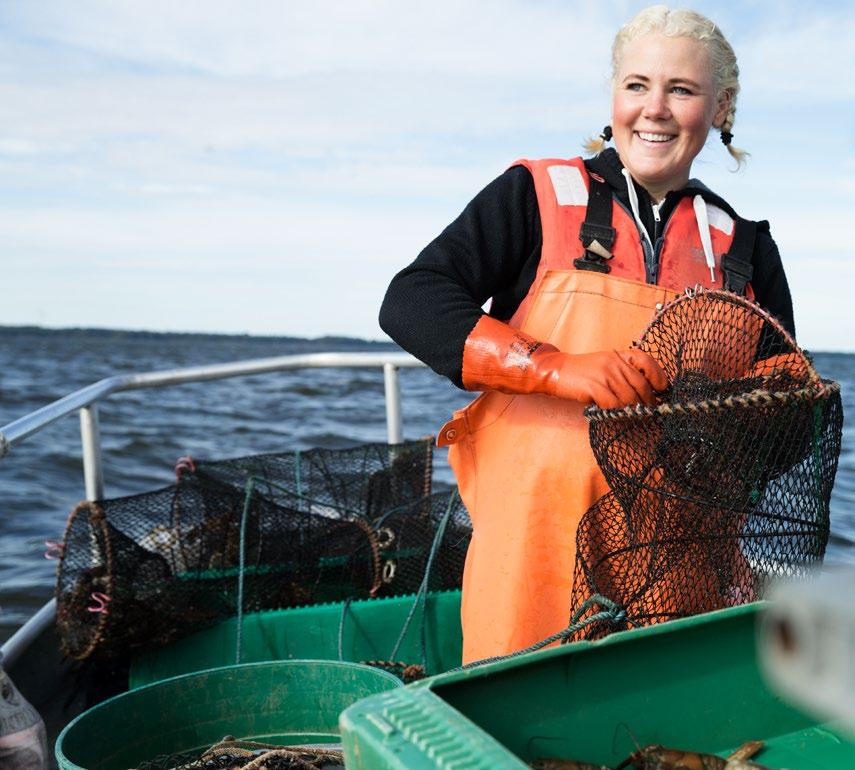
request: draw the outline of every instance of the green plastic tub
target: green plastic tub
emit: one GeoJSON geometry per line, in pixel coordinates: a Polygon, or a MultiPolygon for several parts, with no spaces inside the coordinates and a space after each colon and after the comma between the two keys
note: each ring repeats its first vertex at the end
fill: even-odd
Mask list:
{"type": "MultiPolygon", "coordinates": [[[[462,652],[462,635],[460,621],[460,590],[428,594],[423,608],[414,595],[351,602],[347,607],[340,603],[250,614],[243,619],[240,662],[312,658],[316,659],[339,660],[339,639],[343,659],[349,661],[388,660],[412,610],[412,620],[395,656],[396,660],[409,664],[422,664],[422,615],[424,619],[424,653],[429,674],[440,673],[460,665],[462,652]]],[[[140,656],[131,667],[129,687],[134,688],[186,673],[236,663],[237,625],[234,618],[163,648],[140,656]]]]}
{"type": "Polygon", "coordinates": [[[652,744],[724,756],[745,741],[764,740],[767,747],[753,760],[766,767],[793,770],[850,770],[855,767],[855,744],[832,728],[808,718],[771,692],[761,677],[756,657],[755,624],[760,605],[755,604],[618,634],[599,641],[557,647],[468,670],[449,673],[362,701],[345,710],[340,720],[347,770],[430,770],[434,768],[477,770],[523,770],[528,762],[540,758],[562,758],[614,767],[638,748],[652,744]]]}
{"type": "Polygon", "coordinates": [[[392,674],[357,664],[326,661],[284,661],[225,667],[174,678],[116,696],[79,716],[62,731],[56,743],[56,757],[60,770],[126,770],[158,757],[195,751],[200,753],[227,735],[277,744],[336,743],[340,740],[337,721],[341,711],[358,700],[402,685],[392,674]]]}

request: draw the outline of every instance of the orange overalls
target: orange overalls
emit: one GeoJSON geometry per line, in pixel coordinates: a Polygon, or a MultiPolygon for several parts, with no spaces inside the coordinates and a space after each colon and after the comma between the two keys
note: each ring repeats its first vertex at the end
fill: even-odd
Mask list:
{"type": "MultiPolygon", "coordinates": [[[[583,404],[542,395],[511,395],[493,391],[483,393],[443,427],[437,441],[450,445],[449,459],[457,478],[461,496],[472,518],[473,535],[464,570],[462,609],[464,663],[523,649],[565,628],[569,622],[576,530],[584,512],[609,490],[591,451],[583,404]]],[[[626,348],[639,338],[659,305],[689,287],[722,288],[721,256],[731,248],[735,223],[724,211],[710,206],[709,229],[717,270],[712,281],[691,197],[681,200],[667,223],[660,255],[659,284],[646,284],[641,235],[630,213],[614,204],[611,222],[616,231],[609,274],[576,269],[573,260],[584,255],[579,233],[586,214],[590,181],[581,159],[521,161],[533,174],[543,231],[543,247],[538,271],[530,291],[509,324],[570,354],[626,348]]]]}

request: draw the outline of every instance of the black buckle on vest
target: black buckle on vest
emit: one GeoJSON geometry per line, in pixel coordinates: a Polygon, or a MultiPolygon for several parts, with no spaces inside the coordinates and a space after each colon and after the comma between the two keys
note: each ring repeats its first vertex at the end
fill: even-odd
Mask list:
{"type": "Polygon", "coordinates": [[[612,226],[599,224],[586,221],[581,225],[580,230],[579,237],[584,246],[587,250],[596,239],[610,254],[616,238],[616,231],[612,226]]]}
{"type": "Polygon", "coordinates": [[[578,269],[598,272],[602,273],[606,273],[610,272],[610,267],[601,257],[594,255],[586,251],[583,257],[575,258],[573,261],[574,266],[578,269]]]}
{"type": "Polygon", "coordinates": [[[724,255],[721,260],[721,266],[724,273],[724,288],[741,295],[745,293],[746,286],[753,277],[753,266],[744,260],[729,253],[724,255]]]}
{"type": "Polygon", "coordinates": [[[586,221],[581,225],[579,237],[585,249],[585,253],[582,257],[574,259],[574,266],[578,269],[587,270],[604,273],[610,272],[610,266],[605,261],[612,258],[612,249],[616,236],[616,231],[613,227],[586,221]]]}

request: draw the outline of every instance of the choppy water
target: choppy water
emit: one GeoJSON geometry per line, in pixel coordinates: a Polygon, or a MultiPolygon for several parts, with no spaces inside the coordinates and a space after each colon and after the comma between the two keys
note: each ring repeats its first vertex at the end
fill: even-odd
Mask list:
{"type": "MultiPolygon", "coordinates": [[[[380,370],[303,370],[117,394],[100,405],[106,492],[111,497],[154,489],[174,480],[174,460],[183,453],[208,459],[319,446],[342,447],[362,442],[386,440],[383,378],[380,370]]],[[[140,336],[0,329],[0,427],[74,390],[111,375],[325,350],[381,352],[395,347],[349,340],[278,340],[266,338],[181,335],[140,336]]],[[[54,587],[55,563],[44,559],[44,539],[60,539],[68,511],[84,496],[78,421],[72,415],[15,446],[0,466],[0,642],[50,597],[54,587]]],[[[433,433],[449,414],[471,398],[428,370],[417,369],[401,371],[405,436],[411,438],[433,433]]],[[[846,425],[840,465],[832,501],[832,535],[826,560],[830,562],[855,564],[855,433],[846,425]]],[[[855,414],[855,355],[818,353],[813,357],[821,374],[841,382],[846,414],[855,414]]],[[[440,481],[452,481],[442,453],[437,456],[437,473],[440,481]]]]}

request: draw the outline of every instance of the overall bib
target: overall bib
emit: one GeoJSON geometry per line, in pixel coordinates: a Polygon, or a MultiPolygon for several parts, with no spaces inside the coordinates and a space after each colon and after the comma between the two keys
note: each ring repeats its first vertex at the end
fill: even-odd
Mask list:
{"type": "MultiPolygon", "coordinates": [[[[439,444],[450,444],[449,460],[457,478],[461,497],[472,518],[473,534],[466,561],[463,582],[462,617],[464,639],[463,660],[467,662],[518,651],[565,628],[569,624],[577,529],[584,512],[609,489],[591,451],[583,404],[542,395],[511,395],[489,390],[456,414],[440,431],[439,444]]],[[[573,216],[581,222],[587,197],[587,178],[583,176],[581,161],[526,161],[534,176],[544,235],[541,265],[532,288],[510,325],[569,354],[627,348],[640,336],[658,308],[686,287],[651,284],[634,278],[644,276],[644,259],[635,225],[623,210],[615,210],[618,236],[615,251],[625,267],[609,274],[571,268],[582,250],[573,216]],[[556,164],[573,167],[586,188],[567,188],[553,189],[556,164]]],[[[713,232],[718,259],[730,243],[725,234],[713,232]]],[[[701,263],[696,274],[711,289],[710,272],[701,263]]],[[[674,256],[677,247],[667,245],[663,252],[674,256]]],[[[695,223],[695,243],[701,247],[695,223]]]]}

